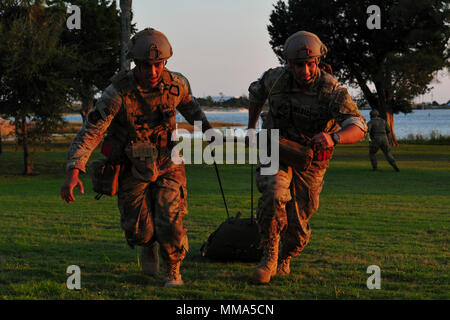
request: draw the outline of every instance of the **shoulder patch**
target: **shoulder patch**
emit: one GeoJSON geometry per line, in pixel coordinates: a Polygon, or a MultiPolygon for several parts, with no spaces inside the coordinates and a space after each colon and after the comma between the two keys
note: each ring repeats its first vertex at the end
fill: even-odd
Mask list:
{"type": "Polygon", "coordinates": [[[103,119],[104,119],[109,115],[112,113],[110,109],[102,99],[101,99],[96,103],[95,108],[95,110],[99,112],[102,118],[103,119]]]}
{"type": "Polygon", "coordinates": [[[326,72],[322,72],[322,76],[324,83],[332,85],[336,85],[338,82],[338,81],[335,77],[330,74],[326,72]]]}
{"type": "Polygon", "coordinates": [[[329,74],[325,72],[323,72],[321,82],[322,90],[325,90],[331,94],[331,93],[338,83],[338,81],[336,78],[329,74]]]}
{"type": "Polygon", "coordinates": [[[92,110],[88,115],[88,122],[91,124],[96,125],[101,118],[102,118],[101,113],[97,110],[92,110]]]}
{"type": "Polygon", "coordinates": [[[332,96],[336,94],[335,89],[338,83],[337,79],[331,75],[325,72],[322,72],[321,75],[318,96],[319,101],[325,102],[329,102],[332,100],[332,96]]]}
{"type": "Polygon", "coordinates": [[[345,88],[341,88],[337,90],[336,91],[334,97],[334,102],[335,104],[340,106],[344,105],[347,99],[347,94],[348,94],[346,89],[345,88]]]}
{"type": "Polygon", "coordinates": [[[287,80],[289,79],[290,75],[287,68],[285,67],[276,67],[278,68],[270,69],[267,71],[263,80],[265,84],[266,87],[269,88],[269,96],[272,94],[277,93],[275,92],[283,91],[289,87],[289,83],[291,83],[287,80]]]}
{"type": "Polygon", "coordinates": [[[101,99],[96,102],[94,109],[88,114],[88,119],[89,123],[95,125],[101,120],[105,120],[109,115],[113,113],[112,106],[113,105],[107,105],[103,99],[101,99]]]}

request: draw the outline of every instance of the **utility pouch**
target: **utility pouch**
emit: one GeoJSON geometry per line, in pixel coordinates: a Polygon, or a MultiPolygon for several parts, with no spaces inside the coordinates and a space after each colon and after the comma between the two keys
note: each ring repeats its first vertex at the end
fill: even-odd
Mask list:
{"type": "Polygon", "coordinates": [[[136,178],[146,181],[154,181],[158,175],[158,165],[159,152],[156,144],[149,141],[137,141],[129,144],[125,149],[125,153],[132,164],[132,170],[134,173],[136,178]]]}
{"type": "Polygon", "coordinates": [[[291,140],[289,140],[281,136],[279,138],[279,143],[280,161],[284,164],[292,167],[299,171],[305,171],[309,168],[314,157],[314,152],[310,146],[305,146],[301,144],[291,140]]]}
{"type": "Polygon", "coordinates": [[[119,176],[121,165],[117,164],[112,164],[106,159],[101,159],[93,162],[92,167],[93,172],[92,176],[93,188],[94,192],[99,193],[96,197],[97,201],[103,195],[114,196],[118,192],[119,184],[119,176]]]}

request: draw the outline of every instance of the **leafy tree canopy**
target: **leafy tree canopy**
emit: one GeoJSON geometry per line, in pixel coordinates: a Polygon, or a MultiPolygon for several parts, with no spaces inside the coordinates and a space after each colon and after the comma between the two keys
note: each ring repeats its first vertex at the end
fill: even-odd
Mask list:
{"type": "MultiPolygon", "coordinates": [[[[81,24],[80,29],[65,29],[62,36],[62,42],[73,47],[77,56],[76,70],[73,76],[75,83],[71,91],[73,98],[82,102],[82,115],[85,116],[92,107],[94,96],[101,90],[105,89],[110,82],[109,79],[119,70],[120,50],[120,11],[117,9],[116,2],[111,0],[71,0],[69,4],[79,6],[81,14],[80,20],[81,24]]],[[[50,3],[57,3],[65,5],[65,2],[58,0],[54,0],[50,3]]]]}
{"type": "Polygon", "coordinates": [[[62,108],[68,105],[69,99],[67,93],[72,83],[73,63],[74,59],[73,50],[69,47],[62,45],[60,39],[65,26],[65,15],[61,14],[61,9],[56,6],[49,7],[44,5],[42,1],[22,1],[6,0],[0,8],[0,33],[2,41],[0,43],[0,115],[6,118],[14,118],[18,142],[24,146],[24,160],[25,168],[24,173],[32,174],[31,164],[28,155],[28,147],[32,140],[45,140],[61,121],[62,108]],[[31,120],[32,126],[28,125],[31,120]]]}
{"type": "Polygon", "coordinates": [[[448,1],[430,0],[364,0],[358,1],[336,0],[289,0],[277,2],[271,14],[268,29],[271,38],[270,43],[280,62],[284,63],[283,46],[287,37],[297,31],[304,30],[317,34],[329,49],[326,61],[331,64],[336,76],[342,81],[354,86],[359,86],[371,107],[383,112],[410,112],[413,98],[430,90],[429,85],[437,71],[449,66],[450,7],[448,1]],[[372,5],[377,5],[381,12],[381,29],[368,29],[367,24],[368,17],[367,8],[372,5]]]}
{"type": "Polygon", "coordinates": [[[0,67],[2,71],[0,86],[0,113],[10,117],[19,118],[23,116],[48,119],[44,121],[61,120],[60,111],[62,107],[68,105],[68,99],[67,92],[71,83],[70,74],[74,71],[71,63],[75,57],[71,48],[62,45],[60,38],[65,26],[65,17],[55,8],[45,8],[40,1],[10,1],[10,6],[6,8],[5,3],[0,14],[0,29],[2,41],[0,48],[1,54],[0,67]]]}

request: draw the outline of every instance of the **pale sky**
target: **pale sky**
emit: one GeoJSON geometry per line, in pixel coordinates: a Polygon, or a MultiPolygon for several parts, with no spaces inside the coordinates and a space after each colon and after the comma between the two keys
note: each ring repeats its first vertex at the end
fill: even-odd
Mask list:
{"type": "MultiPolygon", "coordinates": [[[[180,72],[189,79],[194,95],[198,97],[210,96],[218,96],[221,91],[226,96],[240,96],[244,94],[248,95],[248,87],[250,83],[258,78],[268,68],[279,66],[279,63],[269,44],[269,38],[267,27],[270,14],[277,0],[133,0],[134,23],[139,31],[147,27],[152,27],[164,33],[171,43],[174,53],[167,66],[170,70],[180,72]]],[[[435,100],[440,103],[447,102],[450,98],[450,76],[447,74],[440,77],[441,83],[432,85],[436,88],[429,94],[416,100],[421,102],[435,100]]],[[[352,90],[352,94],[357,93],[352,90]]]]}

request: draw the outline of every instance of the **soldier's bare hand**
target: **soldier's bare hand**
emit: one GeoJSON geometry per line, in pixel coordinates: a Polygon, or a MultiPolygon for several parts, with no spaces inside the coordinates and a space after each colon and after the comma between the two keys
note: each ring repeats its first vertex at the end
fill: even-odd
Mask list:
{"type": "Polygon", "coordinates": [[[75,187],[79,188],[81,194],[84,194],[84,187],[81,180],[79,179],[78,175],[79,169],[75,169],[68,172],[66,179],[64,183],[61,188],[61,197],[64,201],[68,203],[73,202],[76,200],[73,194],[73,191],[75,187]]]}
{"type": "Polygon", "coordinates": [[[322,132],[320,133],[315,135],[312,139],[312,143],[322,149],[330,148],[334,146],[334,143],[331,137],[332,136],[326,133],[322,132]]]}

